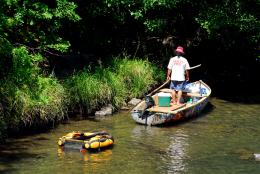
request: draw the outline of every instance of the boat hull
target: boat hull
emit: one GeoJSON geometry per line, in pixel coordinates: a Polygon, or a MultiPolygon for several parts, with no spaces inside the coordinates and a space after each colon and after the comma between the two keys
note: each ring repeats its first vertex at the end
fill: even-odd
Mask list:
{"type": "Polygon", "coordinates": [[[208,102],[208,99],[205,99],[204,101],[197,105],[195,105],[185,110],[180,111],[176,113],[170,113],[156,112],[150,113],[150,115],[145,118],[142,118],[141,116],[141,112],[139,111],[132,111],[131,114],[133,119],[138,123],[147,125],[151,126],[154,125],[158,125],[171,122],[176,122],[190,118],[199,115],[202,110],[204,109],[208,102]]]}
{"type": "Polygon", "coordinates": [[[152,126],[155,125],[159,125],[172,122],[177,122],[183,120],[185,120],[189,118],[197,116],[202,112],[209,101],[209,97],[211,93],[211,89],[203,82],[199,81],[202,85],[205,90],[206,88],[207,94],[203,96],[201,96],[199,100],[193,103],[185,103],[185,107],[168,112],[162,111],[163,112],[157,111],[150,111],[149,108],[147,110],[145,101],[143,101],[136,106],[131,112],[131,115],[134,121],[140,124],[148,125],[152,126]]]}

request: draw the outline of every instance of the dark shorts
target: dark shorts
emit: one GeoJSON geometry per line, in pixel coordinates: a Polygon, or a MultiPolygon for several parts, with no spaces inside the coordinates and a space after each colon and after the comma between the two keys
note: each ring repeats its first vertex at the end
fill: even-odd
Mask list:
{"type": "Polygon", "coordinates": [[[173,89],[177,91],[181,91],[184,90],[185,85],[185,81],[171,81],[170,88],[171,89],[173,89]]]}

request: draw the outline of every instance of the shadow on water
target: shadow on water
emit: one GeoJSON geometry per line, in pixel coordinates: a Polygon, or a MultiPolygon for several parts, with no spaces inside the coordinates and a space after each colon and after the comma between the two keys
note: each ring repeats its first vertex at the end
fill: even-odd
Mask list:
{"type": "Polygon", "coordinates": [[[222,81],[218,84],[214,84],[212,88],[213,94],[212,92],[212,97],[215,97],[219,99],[228,101],[232,103],[251,104],[260,104],[260,93],[255,84],[251,82],[249,82],[246,84],[240,84],[242,83],[237,84],[236,82],[229,82],[228,84],[226,81],[224,86],[222,81]]]}
{"type": "Polygon", "coordinates": [[[44,137],[36,137],[38,138],[34,138],[28,139],[18,138],[14,141],[11,139],[3,144],[0,145],[0,150],[1,148],[0,155],[0,173],[7,173],[14,172],[17,170],[12,167],[11,167],[13,163],[19,163],[26,160],[43,158],[45,155],[45,153],[34,153],[27,150],[31,149],[33,147],[38,148],[41,144],[38,142],[43,141],[48,141],[50,140],[44,137]],[[12,143],[15,142],[15,144],[12,143]]]}
{"type": "Polygon", "coordinates": [[[219,99],[228,101],[234,103],[249,104],[260,104],[260,96],[258,95],[252,96],[248,95],[236,96],[230,96],[226,95],[228,96],[222,96],[218,97],[219,99]]]}
{"type": "MultiPolygon", "coordinates": [[[[70,125],[71,123],[71,121],[81,121],[86,120],[90,122],[97,123],[102,121],[102,119],[100,118],[95,117],[91,116],[81,117],[83,116],[75,116],[70,118],[69,118],[58,123],[52,123],[40,125],[36,125],[27,127],[23,127],[20,129],[12,129],[8,130],[8,138],[20,137],[27,136],[32,136],[37,135],[42,133],[46,133],[46,134],[58,127],[60,125],[70,125]]],[[[3,145],[6,143],[2,143],[3,145]]]]}
{"type": "Polygon", "coordinates": [[[23,124],[18,130],[18,128],[14,128],[8,129],[8,137],[10,138],[26,136],[31,136],[43,133],[49,133],[50,131],[51,130],[57,128],[58,125],[60,124],[64,124],[69,123],[69,120],[64,120],[63,122],[51,123],[33,125],[24,126],[23,124]]]}

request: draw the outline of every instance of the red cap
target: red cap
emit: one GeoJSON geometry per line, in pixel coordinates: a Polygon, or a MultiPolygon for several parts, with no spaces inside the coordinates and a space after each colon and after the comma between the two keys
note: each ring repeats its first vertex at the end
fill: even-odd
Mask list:
{"type": "Polygon", "coordinates": [[[180,46],[179,45],[175,51],[177,52],[181,52],[180,53],[184,54],[183,47],[180,46]]]}

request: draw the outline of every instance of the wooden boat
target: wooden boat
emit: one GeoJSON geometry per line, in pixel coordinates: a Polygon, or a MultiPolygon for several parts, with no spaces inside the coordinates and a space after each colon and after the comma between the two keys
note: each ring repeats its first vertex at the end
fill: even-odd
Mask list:
{"type": "Polygon", "coordinates": [[[209,86],[201,80],[195,82],[187,84],[183,92],[182,99],[182,103],[179,105],[174,105],[170,102],[168,106],[160,106],[158,101],[158,97],[160,100],[160,94],[164,93],[168,93],[168,96],[171,92],[171,90],[164,87],[169,84],[169,80],[157,89],[155,94],[149,94],[146,99],[142,101],[131,110],[131,115],[134,120],[138,123],[148,125],[158,125],[171,122],[175,122],[189,118],[198,115],[205,107],[209,100],[209,97],[211,93],[211,90],[209,86]]]}
{"type": "Polygon", "coordinates": [[[87,149],[89,150],[94,149],[98,149],[111,146],[114,142],[113,136],[106,132],[107,131],[95,132],[80,132],[76,131],[78,132],[73,132],[69,133],[64,136],[60,138],[59,137],[58,144],[60,146],[64,146],[68,143],[76,143],[81,145],[83,149],[87,149]]]}

